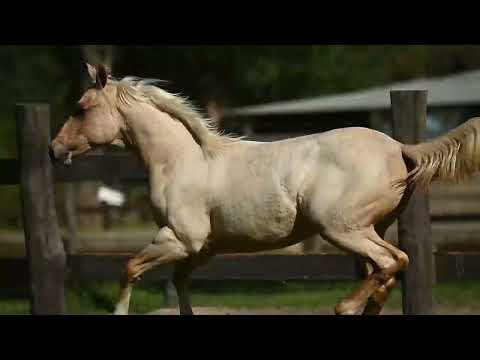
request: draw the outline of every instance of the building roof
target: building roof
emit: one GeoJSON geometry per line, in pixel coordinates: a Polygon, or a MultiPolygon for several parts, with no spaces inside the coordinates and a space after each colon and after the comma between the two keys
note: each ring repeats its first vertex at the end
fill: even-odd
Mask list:
{"type": "Polygon", "coordinates": [[[311,113],[334,112],[367,111],[382,110],[390,109],[390,90],[428,90],[428,107],[460,106],[473,106],[480,105],[480,70],[475,70],[442,77],[417,79],[395,83],[385,86],[377,87],[346,93],[309,98],[236,108],[227,110],[225,116],[250,116],[311,113]]]}

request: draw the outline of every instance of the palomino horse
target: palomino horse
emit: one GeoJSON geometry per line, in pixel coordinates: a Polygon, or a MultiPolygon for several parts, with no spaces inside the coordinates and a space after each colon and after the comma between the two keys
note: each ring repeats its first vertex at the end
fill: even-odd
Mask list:
{"type": "Polygon", "coordinates": [[[188,286],[191,271],[217,254],[264,251],[289,246],[317,233],[334,245],[360,257],[368,264],[369,274],[358,289],[337,304],[335,314],[379,314],[395,282],[395,275],[408,267],[408,256],[382,238],[417,185],[426,187],[434,180],[459,180],[477,171],[480,163],[479,139],[480,119],[473,119],[434,141],[415,145],[404,145],[380,132],[365,128],[346,128],[280,141],[266,143],[249,141],[222,135],[184,99],[152,85],[152,81],[130,77],[115,80],[103,65],[87,66],[94,84],[79,100],[79,110],[68,119],[48,150],[53,161],[68,164],[77,156],[99,146],[114,145],[131,149],[140,157],[149,173],[150,183],[150,196],[159,230],[153,241],[127,263],[115,314],[127,314],[133,285],[145,271],[164,264],[174,264],[174,283],[178,293],[180,314],[192,314],[188,286]]]}

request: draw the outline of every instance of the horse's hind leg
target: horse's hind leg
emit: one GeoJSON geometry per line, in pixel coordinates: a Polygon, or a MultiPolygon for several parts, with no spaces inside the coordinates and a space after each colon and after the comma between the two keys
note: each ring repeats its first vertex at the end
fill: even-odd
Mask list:
{"type": "Polygon", "coordinates": [[[408,256],[392,245],[382,240],[374,230],[372,226],[364,229],[340,233],[327,233],[323,236],[333,244],[345,250],[361,256],[373,264],[374,270],[363,283],[360,287],[337,305],[335,309],[335,313],[344,315],[357,313],[361,310],[365,303],[381,286],[386,285],[389,280],[399,271],[403,270],[408,264],[408,256]]]}
{"type": "MultiPolygon", "coordinates": [[[[396,279],[393,275],[385,284],[380,286],[368,299],[367,303],[363,311],[362,315],[378,315],[382,310],[391,292],[394,288],[396,284],[396,279]]],[[[368,261],[365,261],[365,265],[366,269],[367,277],[373,274],[374,268],[368,261]]]]}
{"type": "Polygon", "coordinates": [[[170,229],[165,227],[160,230],[154,241],[136,255],[127,263],[124,280],[121,284],[120,296],[116,306],[114,314],[119,315],[124,315],[128,314],[131,293],[134,284],[144,272],[156,266],[175,262],[186,258],[189,256],[186,248],[184,244],[176,238],[175,234],[170,229]]]}
{"type": "MultiPolygon", "coordinates": [[[[385,303],[396,284],[395,276],[393,276],[370,297],[366,306],[363,312],[363,315],[378,315],[381,311],[385,303]]],[[[380,222],[375,225],[375,230],[380,238],[384,239],[387,230],[391,226],[398,216],[405,208],[412,194],[413,188],[406,188],[406,189],[397,208],[388,216],[380,222]]],[[[372,273],[373,269],[369,269],[369,275],[372,273]]]]}
{"type": "Polygon", "coordinates": [[[391,292],[396,284],[396,280],[394,276],[393,276],[387,280],[385,284],[379,287],[372,295],[369,299],[363,311],[362,315],[379,315],[384,306],[391,292]]]}
{"type": "MultiPolygon", "coordinates": [[[[376,291],[372,295],[369,299],[363,312],[362,315],[378,315],[382,310],[391,292],[394,288],[396,284],[396,279],[393,275],[389,280],[376,291]]],[[[393,216],[379,223],[375,226],[375,230],[379,236],[383,239],[385,238],[385,234],[389,227],[394,223],[395,217],[393,216]]],[[[373,266],[370,263],[366,262],[367,272],[368,276],[372,274],[374,270],[373,266]]]]}

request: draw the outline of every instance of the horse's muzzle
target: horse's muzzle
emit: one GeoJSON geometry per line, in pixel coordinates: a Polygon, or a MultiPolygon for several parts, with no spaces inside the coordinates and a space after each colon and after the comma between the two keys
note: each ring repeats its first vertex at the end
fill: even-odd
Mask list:
{"type": "Polygon", "coordinates": [[[60,164],[67,165],[65,166],[70,166],[72,163],[72,151],[68,151],[63,145],[59,144],[52,145],[52,143],[49,147],[48,151],[49,155],[52,165],[56,166],[60,164]]]}

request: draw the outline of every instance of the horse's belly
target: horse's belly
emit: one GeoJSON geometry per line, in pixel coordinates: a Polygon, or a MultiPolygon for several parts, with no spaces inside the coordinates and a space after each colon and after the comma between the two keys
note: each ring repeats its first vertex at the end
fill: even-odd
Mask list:
{"type": "Polygon", "coordinates": [[[230,202],[227,207],[226,205],[212,211],[211,215],[212,231],[212,236],[218,244],[222,243],[224,247],[233,248],[237,247],[241,251],[247,251],[248,247],[254,250],[260,250],[264,248],[272,248],[288,246],[289,242],[288,238],[293,230],[297,213],[296,206],[286,195],[278,194],[266,194],[260,199],[253,199],[241,201],[230,202]]]}
{"type": "Polygon", "coordinates": [[[215,253],[219,254],[240,253],[247,253],[281,249],[298,243],[304,240],[306,237],[301,237],[289,236],[285,238],[279,238],[274,241],[260,241],[256,239],[241,237],[230,237],[226,236],[214,240],[212,243],[215,253]]]}

